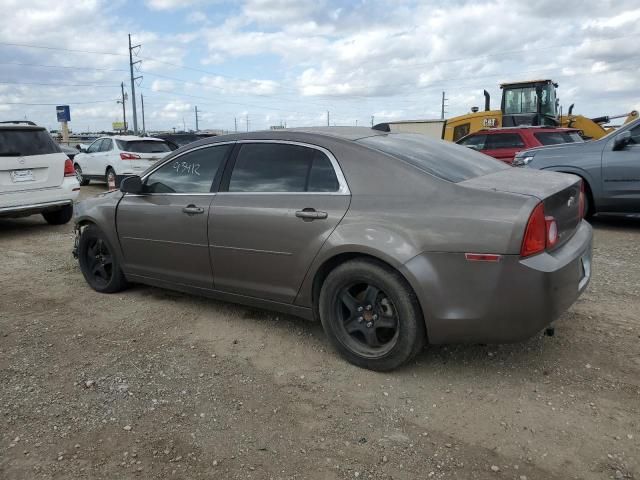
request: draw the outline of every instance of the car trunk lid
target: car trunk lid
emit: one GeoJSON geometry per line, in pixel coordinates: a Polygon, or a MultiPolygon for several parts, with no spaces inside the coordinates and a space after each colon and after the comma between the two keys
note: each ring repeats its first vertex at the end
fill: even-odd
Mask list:
{"type": "Polygon", "coordinates": [[[67,157],[55,143],[46,130],[34,128],[16,127],[18,128],[0,128],[0,191],[4,193],[54,187],[61,185],[64,179],[64,165],[67,157]]]}
{"type": "Polygon", "coordinates": [[[580,208],[581,180],[576,176],[562,173],[511,168],[461,182],[457,185],[468,187],[520,194],[535,197],[543,203],[545,216],[553,216],[558,228],[558,242],[553,246],[556,248],[568,240],[573,234],[582,220],[580,208]]]}

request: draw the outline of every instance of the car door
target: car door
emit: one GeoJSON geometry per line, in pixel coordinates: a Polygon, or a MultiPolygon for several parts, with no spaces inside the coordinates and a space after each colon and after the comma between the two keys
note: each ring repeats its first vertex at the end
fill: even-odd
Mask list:
{"type": "Polygon", "coordinates": [[[234,144],[201,146],[178,155],[151,172],[143,180],[143,194],[125,194],[117,208],[117,230],[124,257],[125,270],[128,274],[205,289],[212,289],[213,282],[207,233],[207,225],[211,201],[214,197],[213,185],[220,177],[224,163],[234,144]]]}
{"type": "Polygon", "coordinates": [[[96,140],[89,146],[84,154],[78,156],[77,160],[82,170],[84,176],[90,176],[94,177],[100,175],[100,167],[99,163],[100,159],[100,151],[103,140],[104,139],[100,138],[96,140]]]}
{"type": "MultiPolygon", "coordinates": [[[[114,164],[114,160],[113,156],[114,150],[114,144],[113,139],[109,138],[104,138],[101,145],[100,149],[100,153],[97,155],[98,159],[99,166],[98,168],[100,173],[104,176],[106,173],[106,169],[110,166],[116,169],[117,165],[118,164],[114,164]]],[[[119,160],[119,157],[116,159],[119,160]]]]}
{"type": "Polygon", "coordinates": [[[506,163],[511,164],[517,152],[525,148],[525,144],[519,133],[494,133],[488,134],[482,152],[506,163]]]}
{"type": "Polygon", "coordinates": [[[320,147],[292,142],[269,141],[253,142],[239,142],[225,172],[220,190],[214,200],[209,221],[209,238],[212,254],[212,265],[216,290],[287,303],[293,302],[309,265],[325,241],[346,213],[350,200],[348,187],[337,162],[330,152],[320,147]]]}
{"type": "Polygon", "coordinates": [[[631,140],[625,147],[619,150],[613,150],[615,134],[605,144],[602,154],[602,184],[606,199],[602,208],[610,208],[616,211],[627,212],[640,212],[640,124],[631,130],[631,140]]]}

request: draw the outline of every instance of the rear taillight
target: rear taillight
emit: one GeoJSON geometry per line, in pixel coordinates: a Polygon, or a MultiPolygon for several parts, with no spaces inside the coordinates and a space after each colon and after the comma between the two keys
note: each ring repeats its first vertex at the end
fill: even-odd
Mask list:
{"type": "Polygon", "coordinates": [[[75,176],[75,171],[73,163],[68,157],[65,161],[64,168],[64,176],[66,177],[70,177],[75,176]]]}
{"type": "Polygon", "coordinates": [[[553,216],[545,216],[543,203],[539,203],[530,215],[525,231],[521,249],[521,256],[526,257],[543,252],[546,248],[551,248],[557,244],[559,238],[557,222],[553,216]]]}
{"type": "Polygon", "coordinates": [[[141,157],[140,155],[129,153],[122,152],[121,154],[120,152],[120,158],[123,160],[131,160],[140,159],[141,157]]]}
{"type": "Polygon", "coordinates": [[[586,212],[585,211],[585,191],[584,182],[582,179],[580,182],[579,207],[579,217],[580,219],[584,218],[586,212]]]}

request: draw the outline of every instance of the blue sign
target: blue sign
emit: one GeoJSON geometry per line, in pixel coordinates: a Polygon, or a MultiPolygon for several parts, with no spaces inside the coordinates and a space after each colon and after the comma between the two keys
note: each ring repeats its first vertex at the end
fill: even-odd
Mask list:
{"type": "Polygon", "coordinates": [[[59,122],[69,122],[70,120],[70,108],[67,104],[62,106],[56,106],[57,120],[59,122]]]}

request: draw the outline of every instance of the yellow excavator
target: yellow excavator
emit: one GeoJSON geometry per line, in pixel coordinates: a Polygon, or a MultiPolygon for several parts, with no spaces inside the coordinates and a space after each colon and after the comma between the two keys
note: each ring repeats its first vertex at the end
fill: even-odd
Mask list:
{"type": "Polygon", "coordinates": [[[570,106],[566,115],[558,111],[559,103],[556,94],[557,83],[547,79],[501,84],[502,97],[500,110],[491,110],[489,93],[484,90],[485,102],[484,111],[479,111],[478,107],[473,107],[471,113],[448,119],[444,125],[442,138],[454,142],[469,134],[482,129],[502,127],[514,127],[524,125],[555,127],[568,127],[580,130],[583,137],[591,139],[598,139],[616,128],[606,125],[613,119],[626,117],[625,124],[638,118],[638,112],[634,110],[626,114],[590,118],[580,115],[573,114],[574,104],[570,106]]]}

